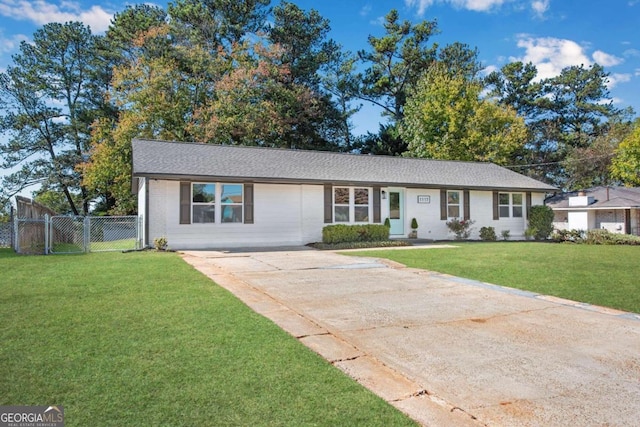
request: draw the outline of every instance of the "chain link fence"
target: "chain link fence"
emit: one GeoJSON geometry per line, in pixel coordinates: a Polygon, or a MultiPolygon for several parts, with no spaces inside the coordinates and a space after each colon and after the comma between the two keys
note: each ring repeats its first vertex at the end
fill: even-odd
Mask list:
{"type": "Polygon", "coordinates": [[[85,217],[73,216],[52,216],[49,225],[50,234],[49,252],[55,254],[63,254],[87,252],[87,246],[85,236],[85,217]]]}
{"type": "Polygon", "coordinates": [[[123,216],[119,217],[88,217],[89,243],[89,250],[93,252],[138,249],[139,223],[137,216],[123,216]]]}
{"type": "Polygon", "coordinates": [[[29,254],[65,254],[90,252],[134,250],[141,247],[139,239],[140,234],[140,222],[137,216],[100,217],[52,216],[45,215],[44,219],[36,219],[16,218],[16,240],[15,249],[18,253],[29,254]]]}
{"type": "Polygon", "coordinates": [[[0,248],[9,248],[13,246],[13,220],[8,222],[4,222],[0,223],[0,248]]]}

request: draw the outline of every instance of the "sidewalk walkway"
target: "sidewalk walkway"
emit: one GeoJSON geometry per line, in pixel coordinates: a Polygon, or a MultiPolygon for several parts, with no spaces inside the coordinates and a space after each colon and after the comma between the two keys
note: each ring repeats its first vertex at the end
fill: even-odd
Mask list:
{"type": "Polygon", "coordinates": [[[606,309],[600,309],[450,276],[408,268],[381,260],[299,248],[265,251],[186,251],[181,254],[185,260],[237,296],[253,309],[270,319],[342,370],[423,425],[443,426],[637,426],[640,419],[640,316],[606,309]]]}

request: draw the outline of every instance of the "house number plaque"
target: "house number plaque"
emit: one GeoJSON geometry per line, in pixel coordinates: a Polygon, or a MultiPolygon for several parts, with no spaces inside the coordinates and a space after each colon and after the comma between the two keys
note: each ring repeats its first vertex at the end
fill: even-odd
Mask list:
{"type": "Polygon", "coordinates": [[[430,196],[428,195],[418,195],[417,198],[417,203],[422,204],[429,204],[430,202],[430,196]]]}

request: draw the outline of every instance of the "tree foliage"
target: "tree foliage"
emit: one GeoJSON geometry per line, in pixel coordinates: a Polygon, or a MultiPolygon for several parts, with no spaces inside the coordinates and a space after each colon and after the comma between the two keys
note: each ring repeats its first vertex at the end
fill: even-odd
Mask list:
{"type": "Polygon", "coordinates": [[[615,155],[612,161],[611,170],[614,177],[618,179],[626,186],[640,186],[640,119],[635,121],[633,131],[627,135],[616,150],[615,155]]]}
{"type": "Polygon", "coordinates": [[[534,65],[514,62],[480,80],[478,51],[459,41],[442,47],[430,40],[439,32],[436,21],[408,22],[393,9],[385,16],[383,36],[368,36],[369,48],[354,55],[329,38],[330,22],[313,9],[305,10],[286,0],[271,9],[269,0],[175,0],[166,9],[148,4],[131,5],[115,15],[105,36],[95,36],[81,23],[47,24],[35,32],[32,43],[23,43],[4,73],[0,73],[0,152],[3,169],[12,171],[3,178],[0,199],[4,200],[35,183],[42,186],[35,196],[65,212],[87,213],[91,205],[110,213],[134,213],[137,205],[130,191],[131,165],[131,140],[136,137],[185,141],[360,152],[369,154],[408,155],[446,159],[476,160],[519,165],[526,174],[566,189],[620,183],[637,186],[638,165],[635,133],[631,134],[630,113],[618,111],[609,100],[607,88],[608,75],[600,65],[567,67],[559,76],[541,80],[534,65]],[[384,111],[378,132],[354,137],[352,118],[365,102],[384,111]]]}
{"type": "Polygon", "coordinates": [[[407,154],[416,157],[455,160],[480,161],[488,161],[500,164],[509,163],[514,152],[523,146],[526,141],[527,133],[523,120],[510,108],[500,106],[490,100],[480,98],[483,87],[479,81],[467,79],[465,76],[452,74],[449,70],[440,66],[433,67],[418,83],[407,102],[405,117],[400,129],[400,134],[408,144],[407,154]]]}
{"type": "Polygon", "coordinates": [[[611,145],[617,140],[615,123],[623,121],[626,113],[620,111],[613,106],[607,89],[608,75],[600,65],[567,67],[556,77],[539,79],[535,65],[516,62],[507,65],[487,77],[486,82],[490,89],[490,94],[499,104],[512,107],[524,118],[529,131],[530,139],[513,162],[523,165],[522,171],[533,177],[563,188],[570,188],[576,185],[585,185],[591,180],[593,186],[608,179],[602,174],[606,169],[607,158],[611,158],[611,145]],[[584,169],[590,169],[598,173],[587,174],[584,169]]]}
{"type": "Polygon", "coordinates": [[[87,27],[80,23],[71,22],[64,24],[47,24],[35,32],[32,43],[22,42],[19,53],[13,56],[14,65],[8,67],[5,73],[0,74],[0,96],[3,100],[3,114],[0,118],[0,131],[7,136],[7,142],[0,143],[0,153],[4,159],[2,168],[20,168],[16,171],[3,179],[3,191],[7,197],[35,183],[39,183],[64,194],[69,210],[75,214],[88,213],[91,196],[82,182],[82,175],[76,168],[83,160],[83,155],[88,149],[91,124],[99,113],[102,94],[94,90],[97,85],[95,38],[87,27]],[[77,203],[74,195],[80,195],[81,204],[77,203]]]}
{"type": "Polygon", "coordinates": [[[433,44],[429,45],[430,37],[437,33],[437,23],[433,21],[424,21],[414,25],[407,21],[400,21],[398,12],[394,8],[385,17],[384,27],[387,34],[380,38],[369,36],[368,40],[372,51],[361,51],[357,54],[365,64],[369,64],[362,77],[361,98],[383,108],[385,114],[391,117],[393,121],[400,121],[404,115],[404,107],[409,89],[431,65],[436,59],[437,47],[433,44]]]}

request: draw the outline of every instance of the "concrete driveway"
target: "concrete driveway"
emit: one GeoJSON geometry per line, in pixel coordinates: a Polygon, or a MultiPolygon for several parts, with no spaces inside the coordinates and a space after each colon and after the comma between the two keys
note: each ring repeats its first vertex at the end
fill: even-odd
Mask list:
{"type": "Polygon", "coordinates": [[[377,259],[345,256],[336,253],[299,248],[283,248],[269,251],[184,251],[183,258],[223,287],[227,288],[253,309],[270,319],[342,370],[423,425],[436,426],[640,426],[640,316],[405,267],[377,259]]]}

